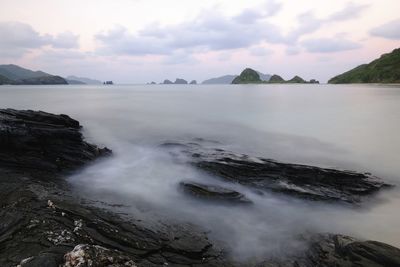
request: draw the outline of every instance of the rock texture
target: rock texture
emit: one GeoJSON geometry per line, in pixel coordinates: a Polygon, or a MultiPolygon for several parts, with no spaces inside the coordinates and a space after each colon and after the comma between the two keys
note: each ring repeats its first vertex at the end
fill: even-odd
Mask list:
{"type": "Polygon", "coordinates": [[[84,141],[80,129],[80,123],[66,115],[56,115],[40,111],[37,112],[28,110],[21,111],[10,109],[0,109],[0,165],[21,169],[33,169],[52,172],[58,171],[69,170],[76,168],[100,156],[111,153],[107,148],[99,148],[95,145],[90,144],[84,141]]]}
{"type": "MultiPolygon", "coordinates": [[[[354,238],[342,235],[322,234],[312,236],[309,240],[310,249],[293,261],[291,266],[302,267],[309,267],[318,266],[322,267],[343,266],[356,266],[391,267],[400,266],[400,250],[392,246],[376,241],[361,241],[354,238]]],[[[268,264],[259,266],[269,266],[268,264]]]]}
{"type": "Polygon", "coordinates": [[[203,184],[191,182],[183,182],[179,184],[183,190],[187,193],[195,197],[200,199],[207,200],[218,203],[241,204],[249,204],[253,203],[242,194],[236,191],[219,186],[203,184]]]}
{"type": "MultiPolygon", "coordinates": [[[[97,158],[111,154],[110,150],[87,143],[80,132],[80,123],[66,115],[58,115],[37,111],[20,111],[8,109],[0,111],[0,266],[9,267],[112,267],[150,267],[161,266],[184,267],[249,267],[262,266],[277,267],[288,266],[293,267],[330,266],[399,266],[400,252],[397,248],[374,241],[358,241],[352,238],[336,235],[312,235],[301,238],[309,242],[309,249],[295,256],[283,259],[266,259],[262,263],[246,262],[233,262],[224,251],[210,241],[202,230],[190,224],[170,225],[148,221],[144,222],[130,218],[121,218],[118,214],[87,205],[70,192],[68,186],[62,178],[65,173],[72,171],[97,158]]],[[[243,164],[245,172],[237,172],[243,180],[249,180],[247,174],[250,167],[260,167],[262,171],[263,165],[251,165],[256,163],[265,164],[262,159],[251,159],[243,155],[236,159],[230,154],[221,150],[205,151],[195,144],[167,144],[165,146],[185,150],[187,155],[196,159],[193,164],[212,162],[228,166],[227,169],[211,167],[210,171],[222,174],[229,180],[232,173],[229,166],[243,164]],[[220,158],[223,153],[225,159],[220,158]]],[[[220,197],[242,201],[246,198],[239,193],[228,189],[200,184],[186,183],[186,187],[192,192],[211,195],[213,200],[220,197]]]]}
{"type": "Polygon", "coordinates": [[[350,203],[355,204],[361,202],[362,199],[386,187],[391,187],[380,179],[367,173],[361,173],[349,171],[344,171],[319,167],[286,163],[279,162],[269,159],[251,157],[247,155],[234,153],[217,148],[206,148],[197,143],[192,142],[188,143],[175,143],[166,143],[162,146],[176,150],[189,156],[189,161],[196,167],[213,175],[234,183],[239,183],[257,190],[272,192],[288,195],[294,197],[318,201],[330,201],[350,203]]]}
{"type": "Polygon", "coordinates": [[[222,252],[209,242],[205,234],[189,226],[161,226],[156,229],[148,221],[146,226],[136,221],[124,219],[113,213],[86,205],[71,195],[63,178],[63,173],[72,171],[101,156],[108,155],[112,152],[105,148],[101,149],[84,141],[81,132],[79,122],[65,115],[56,115],[39,111],[20,111],[7,109],[0,112],[0,266],[8,267],[12,266],[47,267],[72,266],[167,266],[232,266],[221,260],[222,252]]]}

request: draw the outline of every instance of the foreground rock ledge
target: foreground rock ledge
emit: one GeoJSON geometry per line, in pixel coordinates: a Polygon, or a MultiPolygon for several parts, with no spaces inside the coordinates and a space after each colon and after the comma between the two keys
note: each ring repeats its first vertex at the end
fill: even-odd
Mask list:
{"type": "Polygon", "coordinates": [[[271,192],[314,201],[338,202],[354,204],[358,204],[365,198],[372,195],[384,188],[392,187],[392,185],[386,183],[381,179],[368,173],[362,173],[351,171],[347,171],[295,164],[279,162],[274,160],[248,156],[250,155],[240,154],[218,148],[212,147],[198,138],[195,142],[188,142],[184,143],[176,142],[168,142],[163,144],[162,147],[169,149],[174,156],[178,157],[183,154],[188,157],[187,161],[196,167],[226,181],[243,185],[253,189],[260,193],[265,192],[271,192]]]}
{"type": "Polygon", "coordinates": [[[268,259],[259,263],[241,263],[233,262],[196,227],[188,225],[164,226],[156,231],[148,221],[146,227],[136,221],[123,220],[118,215],[99,209],[83,205],[70,195],[62,179],[64,173],[72,171],[98,157],[110,154],[110,150],[87,143],[83,139],[78,122],[65,115],[55,115],[43,112],[8,110],[0,110],[0,266],[57,267],[78,267],[129,266],[145,267],[160,266],[189,267],[209,266],[220,267],[245,267],[256,266],[260,267],[363,266],[400,266],[400,253],[398,249],[382,243],[370,241],[358,241],[349,237],[334,235],[312,235],[303,239],[310,243],[309,249],[299,256],[283,259],[268,259]]]}

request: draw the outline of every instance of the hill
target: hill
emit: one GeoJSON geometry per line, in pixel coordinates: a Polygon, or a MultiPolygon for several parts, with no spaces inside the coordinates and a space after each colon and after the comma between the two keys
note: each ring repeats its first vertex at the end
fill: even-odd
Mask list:
{"type": "Polygon", "coordinates": [[[51,76],[50,74],[40,71],[34,71],[20,67],[16,65],[12,64],[7,64],[9,65],[0,65],[0,75],[2,75],[6,77],[11,80],[27,79],[32,78],[36,78],[46,76],[51,76]]]}
{"type": "MultiPolygon", "coordinates": [[[[73,75],[69,75],[71,76],[66,77],[67,81],[75,81],[80,82],[84,84],[98,85],[103,84],[101,81],[84,77],[78,77],[73,75]]],[[[76,84],[78,83],[73,83],[76,84]]]]}
{"type": "Polygon", "coordinates": [[[266,81],[261,78],[258,72],[250,68],[246,68],[241,74],[232,81],[232,84],[264,84],[285,83],[307,83],[316,84],[320,83],[317,80],[313,79],[309,81],[306,81],[302,78],[298,76],[294,76],[292,79],[286,81],[280,76],[275,74],[269,77],[270,78],[266,81]]]}
{"type": "Polygon", "coordinates": [[[68,84],[66,80],[60,76],[56,76],[40,71],[34,71],[27,69],[21,67],[13,64],[9,64],[7,65],[0,65],[0,84],[26,85],[37,85],[44,84],[42,85],[53,84],[68,84]]]}
{"type": "Polygon", "coordinates": [[[241,84],[256,83],[260,83],[264,82],[262,81],[258,72],[250,68],[247,68],[241,72],[241,74],[232,81],[232,84],[241,84]]]}
{"type": "Polygon", "coordinates": [[[202,82],[202,84],[231,84],[232,82],[238,75],[225,75],[220,77],[212,78],[208,79],[202,82]]]}
{"type": "Polygon", "coordinates": [[[332,84],[349,83],[400,83],[400,47],[387,54],[384,54],[379,58],[373,61],[368,64],[364,64],[344,73],[334,77],[327,82],[332,84]]]}

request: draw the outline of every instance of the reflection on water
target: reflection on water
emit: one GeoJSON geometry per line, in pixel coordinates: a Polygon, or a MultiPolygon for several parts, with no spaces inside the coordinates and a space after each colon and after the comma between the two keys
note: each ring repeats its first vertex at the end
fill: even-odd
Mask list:
{"type": "Polygon", "coordinates": [[[56,113],[66,113],[79,120],[84,126],[85,136],[93,142],[103,144],[113,149],[114,157],[88,167],[70,180],[82,193],[91,198],[128,205],[127,211],[143,217],[155,217],[193,222],[209,230],[212,238],[224,240],[240,255],[255,255],[266,252],[275,253],[290,245],[294,250],[299,246],[292,237],[305,231],[320,231],[337,232],[391,243],[400,247],[399,229],[400,217],[396,211],[400,202],[399,189],[383,193],[360,209],[306,202],[269,194],[261,196],[237,185],[224,185],[244,193],[256,204],[252,207],[230,207],[205,204],[187,198],[176,188],[179,182],[185,180],[199,181],[218,184],[222,182],[197,171],[189,166],[176,163],[159,145],[167,140],[189,140],[198,137],[219,141],[225,149],[286,161],[370,172],[396,184],[400,183],[399,149],[400,86],[285,85],[199,86],[158,86],[114,86],[110,87],[72,86],[0,86],[0,103],[2,107],[38,109],[56,113]]]}

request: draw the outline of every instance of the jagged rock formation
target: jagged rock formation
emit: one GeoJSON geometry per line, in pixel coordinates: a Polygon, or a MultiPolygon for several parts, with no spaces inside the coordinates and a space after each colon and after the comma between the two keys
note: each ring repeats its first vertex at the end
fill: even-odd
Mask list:
{"type": "Polygon", "coordinates": [[[400,83],[400,48],[394,50],[390,53],[382,55],[381,57],[373,61],[368,64],[361,65],[349,71],[335,77],[331,78],[328,82],[333,84],[348,83],[400,83]]]}
{"type": "Polygon", "coordinates": [[[203,147],[199,144],[194,142],[188,143],[166,143],[162,146],[190,156],[193,165],[200,169],[229,182],[242,184],[260,192],[271,192],[314,201],[325,201],[358,204],[366,197],[375,193],[384,188],[390,187],[390,185],[385,183],[380,179],[367,173],[362,173],[323,168],[312,166],[284,163],[268,159],[251,157],[247,155],[234,153],[217,148],[213,149],[203,147]]]}
{"type": "Polygon", "coordinates": [[[234,266],[221,259],[221,251],[211,244],[204,234],[186,226],[178,226],[154,231],[134,221],[123,220],[115,214],[96,208],[83,205],[68,192],[68,188],[63,179],[63,173],[73,171],[84,164],[101,156],[109,155],[111,151],[85,142],[80,131],[80,124],[66,115],[56,115],[43,112],[6,109],[0,111],[0,218],[0,266],[5,267],[26,266],[30,267],[89,266],[140,266],[152,267],[165,265],[174,266],[234,266]]]}
{"type": "MultiPolygon", "coordinates": [[[[44,112],[5,109],[0,111],[0,222],[0,267],[81,267],[85,266],[142,267],[168,266],[174,267],[254,267],[369,266],[383,267],[399,266],[400,250],[389,245],[373,241],[360,241],[350,237],[329,234],[319,235],[306,235],[298,237],[309,244],[301,253],[281,259],[266,259],[262,263],[232,261],[224,251],[210,241],[203,230],[188,224],[176,225],[154,224],[150,221],[142,222],[133,218],[125,219],[114,213],[86,205],[70,193],[68,185],[64,182],[63,175],[76,169],[102,156],[110,155],[111,151],[86,142],[81,135],[79,122],[66,115],[56,115],[44,112]]],[[[205,149],[191,142],[190,144],[165,144],[164,147],[181,151],[192,157],[194,166],[228,180],[236,179],[245,185],[253,186],[257,179],[263,185],[266,180],[284,179],[295,184],[297,174],[303,182],[307,181],[311,188],[335,188],[339,183],[343,188],[336,189],[346,193],[351,188],[353,194],[368,194],[382,187],[383,183],[366,174],[370,180],[359,174],[340,173],[351,178],[343,184],[344,180],[323,182],[322,178],[328,177],[332,170],[320,169],[313,167],[278,163],[268,160],[258,159],[221,150],[205,149]],[[313,181],[303,179],[309,174],[315,176],[313,181]],[[284,174],[276,169],[285,169],[284,174]],[[356,180],[360,185],[354,186],[356,180]]],[[[242,201],[247,199],[238,192],[229,189],[201,184],[185,182],[184,188],[203,197],[212,195],[210,201],[217,201],[221,197],[228,204],[234,201],[242,201]]]]}

